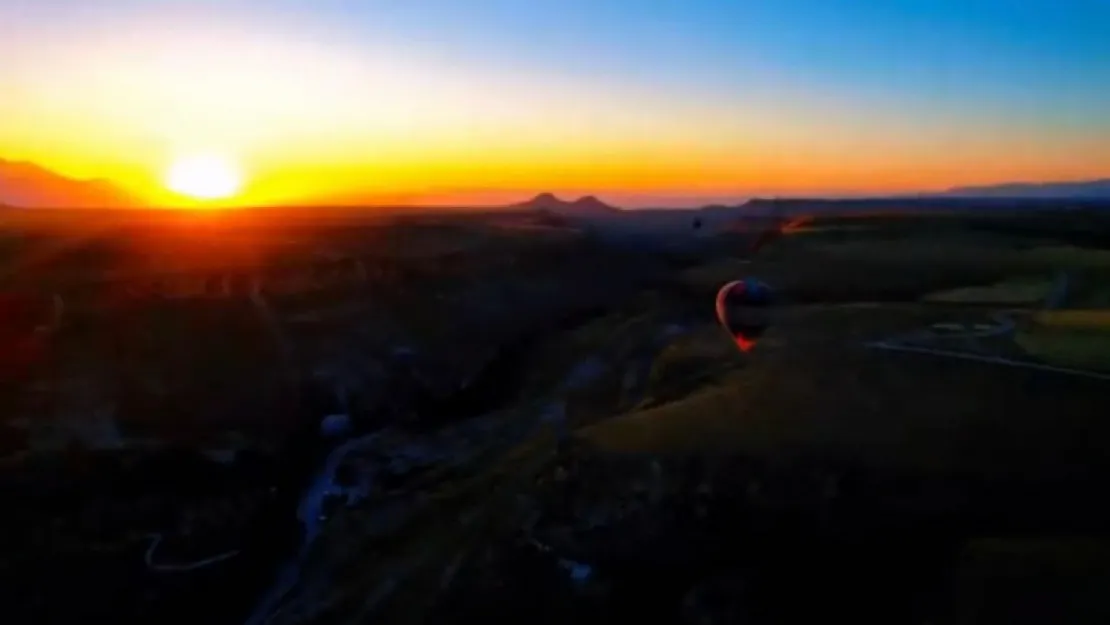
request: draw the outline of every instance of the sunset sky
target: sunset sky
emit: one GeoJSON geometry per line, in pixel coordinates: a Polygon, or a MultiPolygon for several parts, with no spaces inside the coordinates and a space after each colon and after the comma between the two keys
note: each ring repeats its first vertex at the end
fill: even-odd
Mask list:
{"type": "Polygon", "coordinates": [[[240,165],[247,183],[238,203],[488,203],[520,198],[541,190],[594,194],[627,205],[692,204],[766,194],[887,192],[1017,180],[1067,180],[1110,176],[1110,1],[1087,0],[191,0],[0,0],[0,159],[29,160],[74,177],[107,177],[155,202],[165,200],[165,172],[185,154],[217,154],[240,165]]]}

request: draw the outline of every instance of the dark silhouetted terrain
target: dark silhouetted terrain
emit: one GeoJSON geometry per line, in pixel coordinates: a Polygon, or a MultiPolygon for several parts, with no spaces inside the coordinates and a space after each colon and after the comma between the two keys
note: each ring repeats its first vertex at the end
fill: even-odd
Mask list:
{"type": "Polygon", "coordinates": [[[65,177],[33,163],[0,160],[0,206],[6,205],[27,208],[114,208],[136,207],[142,205],[139,200],[106,180],[77,180],[65,177]]]}
{"type": "Polygon", "coordinates": [[[953,188],[944,195],[960,197],[1030,198],[1047,199],[1078,199],[1082,198],[1110,200],[1110,179],[1074,182],[1013,183],[983,186],[953,188]]]}
{"type": "Polygon", "coordinates": [[[254,624],[543,622],[798,623],[830,618],[861,622],[1004,623],[1105,622],[1110,518],[1100,499],[1109,482],[1110,339],[1110,221],[1093,205],[982,206],[923,199],[912,211],[898,201],[761,201],[728,211],[625,211],[596,207],[570,215],[531,206],[482,212],[390,213],[345,209],[278,209],[215,213],[62,210],[6,212],[0,237],[4,310],[35,312],[0,340],[32,348],[16,363],[22,382],[2,386],[0,489],[13,505],[0,532],[0,582],[7,591],[7,623],[219,623],[254,624]],[[713,317],[713,296],[722,283],[756,275],[774,289],[773,323],[751,354],[741,354],[713,317]]]}

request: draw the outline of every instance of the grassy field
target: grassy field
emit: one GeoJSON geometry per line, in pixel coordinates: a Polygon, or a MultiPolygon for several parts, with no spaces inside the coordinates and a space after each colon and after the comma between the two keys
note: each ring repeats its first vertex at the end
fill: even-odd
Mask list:
{"type": "Polygon", "coordinates": [[[1030,321],[1017,334],[1014,341],[1029,354],[1051,364],[1072,368],[1110,371],[1110,310],[1062,310],[1044,311],[1033,315],[1030,321]]]}
{"type": "MultiPolygon", "coordinates": [[[[724,370],[685,397],[598,423],[582,433],[603,448],[624,452],[683,453],[695,450],[753,453],[778,457],[798,453],[844,454],[879,464],[912,466],[922,470],[1037,471],[1062,470],[1057,459],[1069,456],[1075,464],[1102,462],[1090,446],[1092,439],[1110,441],[1110,425],[1090,420],[1089,416],[1110,407],[1105,385],[1097,382],[1039,375],[1023,370],[944,360],[925,356],[876,352],[843,342],[850,336],[831,313],[814,313],[769,333],[770,348],[758,347],[747,363],[737,370],[724,370]],[[1031,393],[1014,389],[1038,389],[1031,393]]],[[[881,326],[882,310],[842,312],[862,326],[881,326]]]]}
{"type": "Polygon", "coordinates": [[[957,229],[946,229],[938,233],[892,224],[890,228],[876,228],[864,236],[857,234],[836,238],[812,232],[791,234],[770,248],[781,248],[784,255],[796,256],[800,253],[843,259],[865,259],[903,264],[959,263],[969,267],[985,265],[1012,270],[1103,269],[1110,268],[1110,250],[1062,244],[1058,242],[1014,235],[1004,235],[957,229]]]}
{"type": "Polygon", "coordinates": [[[1047,328],[1058,329],[1084,330],[1096,332],[1101,331],[1110,331],[1110,310],[1104,309],[1070,309],[1064,310],[1041,311],[1033,316],[1034,322],[1047,328]]]}
{"type": "MultiPolygon", "coordinates": [[[[652,365],[650,400],[631,412],[584,429],[583,434],[601,447],[622,451],[668,452],[712,449],[777,455],[815,450],[849,454],[879,462],[953,468],[1018,466],[1039,455],[1046,462],[1062,449],[1083,447],[1084,417],[1092,402],[1107,406],[1100,384],[1061,378],[1043,378],[1025,371],[904,354],[877,353],[861,349],[857,341],[893,336],[949,318],[913,302],[1024,308],[1041,304],[1053,286],[1053,277],[1063,268],[1100,269],[1110,261],[1110,253],[1009,235],[966,230],[955,217],[933,221],[923,230],[901,222],[887,229],[878,221],[866,234],[805,231],[788,235],[751,260],[718,257],[680,273],[679,283],[707,302],[725,281],[751,275],[767,280],[780,295],[784,316],[751,356],[739,357],[728,341],[709,324],[704,331],[673,341],[652,365]],[[1053,391],[1034,394],[1014,391],[1030,384],[1053,391]],[[1076,429],[1070,430],[1046,416],[1057,412],[1076,429]],[[875,302],[874,307],[854,307],[854,302],[875,302]]],[[[1097,326],[1110,327],[1110,316],[1100,311],[1051,311],[1036,316],[1017,339],[1028,352],[1051,362],[1098,367],[1110,343],[1098,337],[1097,326]]]]}
{"type": "MultiPolygon", "coordinates": [[[[575,479],[575,461],[553,453],[544,477],[535,480],[553,489],[560,537],[572,527],[601,525],[594,552],[578,544],[569,552],[587,560],[617,557],[610,551],[627,549],[628,567],[648,567],[644,577],[666,576],[665,568],[650,568],[671,549],[681,552],[686,566],[701,542],[681,543],[681,528],[661,535],[658,528],[706,493],[745,493],[773,507],[803,492],[816,467],[840,464],[861,467],[878,483],[890,482],[891,493],[862,498],[865,512],[851,523],[883,523],[884,513],[866,506],[886,506],[926,518],[940,510],[962,510],[962,490],[981,483],[988,489],[1007,480],[1068,480],[1106,467],[1101,450],[1110,439],[1110,427],[1094,416],[1110,407],[1105,384],[1043,376],[1025,371],[865,350],[848,343],[930,321],[934,313],[921,307],[815,306],[787,312],[751,356],[740,356],[713,323],[694,324],[687,333],[672,338],[653,358],[644,401],[623,414],[586,425],[577,432],[595,469],[575,479]],[[722,464],[727,485],[682,468],[700,462],[722,464]],[[653,490],[652,479],[662,481],[677,500],[653,490]],[[770,475],[751,478],[752,466],[769,467],[770,475]],[[624,474],[621,465],[641,466],[624,474]]],[[[799,529],[766,529],[751,517],[769,513],[769,525],[807,523],[787,514],[743,508],[707,524],[702,541],[712,541],[714,555],[735,548],[734,557],[758,559],[759,575],[785,575],[786,581],[759,581],[762,606],[774,592],[815,597],[837,583],[829,575],[845,576],[842,604],[821,604],[836,614],[879,610],[902,599],[872,596],[876,584],[853,588],[852,578],[881,582],[857,571],[869,569],[892,589],[908,593],[917,613],[936,623],[1035,623],[1054,613],[1075,616],[1067,622],[1098,622],[1108,605],[1097,590],[1106,578],[1105,541],[1066,534],[1055,536],[948,535],[947,520],[931,532],[919,527],[910,537],[856,536],[859,525],[839,529],[849,534],[830,546],[799,529]],[[768,550],[771,565],[749,554],[768,550]],[[745,531],[765,532],[758,538],[745,542],[745,531]],[[854,558],[853,573],[842,566],[845,557],[854,558]],[[795,566],[822,573],[799,574],[795,566]]],[[[466,596],[483,574],[492,587],[470,601],[487,605],[501,595],[503,604],[517,603],[506,594],[537,593],[521,603],[590,611],[599,589],[563,590],[557,576],[529,578],[542,563],[513,561],[495,575],[488,564],[504,547],[466,545],[467,552],[488,555],[469,557],[459,578],[466,596]]],[[[624,342],[618,314],[592,324],[580,337],[579,349],[606,335],[624,342]]],[[[1031,510],[1040,504],[1034,491],[1019,488],[1015,499],[1031,510]]],[[[681,580],[643,586],[664,597],[681,580]]],[[[523,457],[537,460],[549,452],[537,447],[523,457]]],[[[517,496],[526,502],[539,487],[527,487],[517,496]]],[[[521,474],[536,467],[518,458],[521,474]]],[[[668,605],[655,596],[639,605],[668,605]]],[[[485,538],[503,546],[509,541],[492,534],[485,538]]]]}
{"type": "Polygon", "coordinates": [[[985,286],[976,286],[947,290],[929,294],[922,298],[924,302],[935,303],[977,305],[1008,306],[1031,306],[1043,303],[1051,291],[1053,284],[1052,279],[1042,278],[1026,278],[1024,279],[1013,279],[985,286]]]}

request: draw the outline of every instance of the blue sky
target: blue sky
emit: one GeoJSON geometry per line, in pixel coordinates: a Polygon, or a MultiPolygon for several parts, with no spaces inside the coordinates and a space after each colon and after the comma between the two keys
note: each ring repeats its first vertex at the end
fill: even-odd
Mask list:
{"type": "MultiPolygon", "coordinates": [[[[962,141],[992,162],[980,176],[952,182],[986,182],[996,176],[1084,177],[1110,167],[1110,121],[1110,0],[762,0],[745,2],[720,0],[195,0],[0,0],[0,88],[16,79],[5,74],[4,63],[33,70],[36,55],[49,53],[50,44],[96,28],[126,38],[145,28],[133,15],[160,16],[162,33],[172,33],[179,18],[197,28],[234,23],[242,31],[268,31],[366,59],[413,56],[434,65],[441,76],[466,82],[477,76],[495,76],[491,83],[508,98],[522,97],[511,92],[546,86],[562,94],[600,94],[627,110],[642,105],[657,119],[703,117],[726,127],[730,110],[750,128],[767,129],[755,145],[805,157],[808,153],[801,136],[775,143],[770,135],[811,134],[813,158],[825,158],[854,141],[895,151],[904,143],[906,164],[898,174],[910,184],[911,160],[937,151],[940,140],[953,150],[962,150],[962,141]],[[1009,168],[999,161],[1017,149],[1024,155],[1009,168]],[[1026,153],[1044,150],[1043,160],[1026,153]]],[[[542,124],[571,123],[555,112],[546,112],[542,124]]],[[[878,166],[860,165],[844,174],[860,178],[878,166]]],[[[956,173],[931,163],[938,179],[956,173]]],[[[672,135],[686,128],[676,120],[672,135]]],[[[711,139],[697,139],[708,151],[711,139]]]]}
{"type": "Polygon", "coordinates": [[[696,94],[743,98],[747,89],[792,88],[805,92],[835,94],[879,105],[902,106],[923,100],[953,105],[993,107],[989,114],[1059,107],[1093,115],[1110,101],[1110,2],[1099,0],[661,0],[337,0],[0,0],[0,29],[6,37],[14,31],[50,31],[53,26],[156,7],[200,13],[245,15],[316,27],[317,36],[329,29],[368,44],[386,40],[456,60],[554,74],[577,80],[692,90],[696,94]]]}
{"type": "MultiPolygon", "coordinates": [[[[1076,102],[1088,97],[1093,104],[1110,101],[1110,3],[1100,0],[771,0],[745,2],[720,0],[620,0],[477,1],[425,0],[421,2],[329,2],[314,9],[341,19],[347,28],[362,35],[412,41],[450,54],[580,76],[590,80],[633,81],[742,96],[747,83],[792,84],[804,88],[890,97],[895,102],[941,96],[970,103],[1003,104],[1015,97],[1076,102]]],[[[295,12],[301,3],[284,3],[295,12]]]]}

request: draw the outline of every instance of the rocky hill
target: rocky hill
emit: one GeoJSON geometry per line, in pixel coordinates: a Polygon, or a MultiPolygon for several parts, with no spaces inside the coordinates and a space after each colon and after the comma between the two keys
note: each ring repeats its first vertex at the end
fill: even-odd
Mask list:
{"type": "Polygon", "coordinates": [[[514,208],[542,211],[572,217],[601,217],[610,216],[622,213],[620,209],[607,204],[594,196],[585,196],[573,201],[565,201],[550,193],[543,193],[528,201],[515,206],[514,208]]]}
{"type": "Polygon", "coordinates": [[[33,163],[0,160],[0,206],[62,208],[123,208],[139,206],[141,202],[108,180],[80,180],[67,177],[33,163]]]}

